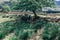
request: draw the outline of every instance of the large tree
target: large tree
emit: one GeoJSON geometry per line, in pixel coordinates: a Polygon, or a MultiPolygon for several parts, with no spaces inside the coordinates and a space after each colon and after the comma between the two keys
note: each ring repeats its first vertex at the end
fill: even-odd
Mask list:
{"type": "Polygon", "coordinates": [[[19,10],[23,10],[28,11],[28,10],[33,12],[36,19],[37,16],[36,11],[36,10],[40,10],[41,11],[43,7],[53,7],[54,5],[54,0],[19,0],[14,8],[14,9],[19,10]]]}

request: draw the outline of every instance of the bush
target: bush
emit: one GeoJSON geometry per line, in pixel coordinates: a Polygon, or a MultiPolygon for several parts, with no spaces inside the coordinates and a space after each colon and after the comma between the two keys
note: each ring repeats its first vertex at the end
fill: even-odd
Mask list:
{"type": "Polygon", "coordinates": [[[4,34],[0,32],[0,39],[4,38],[6,36],[4,34]]]}
{"type": "Polygon", "coordinates": [[[32,31],[28,31],[20,30],[16,29],[18,30],[15,30],[15,34],[19,39],[24,40],[28,40],[28,38],[30,38],[32,34],[32,31]]]}
{"type": "Polygon", "coordinates": [[[15,26],[19,29],[32,29],[33,28],[33,24],[31,23],[26,23],[22,21],[17,21],[15,24],[15,26]]]}
{"type": "Polygon", "coordinates": [[[1,35],[4,34],[2,35],[6,35],[12,32],[13,32],[13,31],[16,27],[12,24],[14,24],[14,21],[8,21],[10,22],[6,22],[0,23],[0,29],[1,35]]]}
{"type": "Polygon", "coordinates": [[[10,19],[12,18],[14,17],[10,17],[10,19]]]}
{"type": "Polygon", "coordinates": [[[2,18],[8,18],[10,16],[3,15],[2,18]]]}
{"type": "Polygon", "coordinates": [[[7,19],[9,16],[6,16],[7,19]]]}
{"type": "Polygon", "coordinates": [[[43,40],[54,40],[54,39],[56,36],[58,32],[58,28],[59,26],[55,24],[53,24],[51,23],[50,25],[50,22],[48,26],[47,23],[43,33],[43,40]]]}
{"type": "Polygon", "coordinates": [[[27,22],[31,22],[30,21],[32,17],[30,15],[26,14],[22,16],[21,17],[21,21],[27,22]]]}

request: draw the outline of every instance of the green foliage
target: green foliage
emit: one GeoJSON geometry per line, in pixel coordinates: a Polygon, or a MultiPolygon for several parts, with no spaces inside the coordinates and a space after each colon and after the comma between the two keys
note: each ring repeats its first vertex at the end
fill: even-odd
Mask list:
{"type": "Polygon", "coordinates": [[[14,24],[14,21],[10,21],[6,22],[0,23],[0,38],[1,38],[10,33],[13,32],[13,31],[16,27],[12,24],[14,24]]]}
{"type": "Polygon", "coordinates": [[[11,37],[10,36],[9,40],[18,40],[16,36],[15,35],[11,37]]]}
{"type": "Polygon", "coordinates": [[[16,2],[16,0],[14,1],[15,0],[10,0],[11,4],[10,9],[13,10],[15,10],[13,9],[17,6],[14,5],[17,5],[19,1],[16,2]]]}
{"type": "Polygon", "coordinates": [[[28,31],[24,29],[24,30],[21,29],[21,30],[19,30],[17,29],[17,30],[15,30],[15,34],[19,39],[21,39],[21,40],[26,40],[32,36],[32,33],[33,31],[28,31]],[[24,30],[25,30],[25,31],[24,30]]]}
{"type": "Polygon", "coordinates": [[[19,2],[16,2],[16,3],[15,7],[14,5],[12,9],[19,10],[25,11],[23,10],[28,11],[30,11],[34,13],[35,19],[37,19],[36,16],[37,18],[36,10],[38,10],[42,11],[42,8],[45,7],[53,7],[54,3],[54,0],[19,0],[19,2]]]}
{"type": "Polygon", "coordinates": [[[15,21],[9,21],[1,23],[3,24],[4,28],[7,28],[5,29],[9,31],[9,32],[13,31],[14,27],[15,29],[14,25],[15,21]]]}
{"type": "Polygon", "coordinates": [[[18,9],[22,10],[20,9],[24,10],[28,11],[26,10],[35,11],[40,9],[41,11],[42,7],[48,7],[46,6],[51,7],[53,7],[54,3],[54,0],[19,0],[21,1],[17,3],[15,9],[16,9],[20,10],[18,9]]]}
{"type": "Polygon", "coordinates": [[[2,18],[8,18],[10,16],[3,15],[2,18]]]}
{"type": "MultiPolygon", "coordinates": [[[[21,19],[20,20],[25,22],[30,22],[32,17],[30,15],[26,14],[25,15],[21,16],[21,19]]],[[[20,17],[20,16],[19,17],[20,17]]]]}
{"type": "MultiPolygon", "coordinates": [[[[34,21],[33,23],[31,22],[25,22],[20,20],[20,21],[15,20],[13,21],[9,21],[0,23],[0,28],[1,34],[1,38],[8,34],[12,32],[14,32],[18,39],[16,40],[28,40],[28,38],[30,38],[33,33],[36,32],[37,32],[37,30],[43,27],[44,27],[47,22],[46,22],[43,20],[39,20],[41,19],[34,21]]],[[[15,40],[15,37],[13,37],[9,40],[15,40]]]]}
{"type": "Polygon", "coordinates": [[[4,4],[3,6],[2,4],[3,12],[7,12],[11,11],[10,6],[9,6],[6,4],[4,4]]]}
{"type": "Polygon", "coordinates": [[[45,26],[45,24],[49,23],[42,19],[39,20],[37,20],[34,25],[34,28],[39,29],[45,26]]]}
{"type": "Polygon", "coordinates": [[[5,37],[5,36],[1,31],[0,34],[0,39],[5,37]]]}
{"type": "Polygon", "coordinates": [[[51,23],[48,23],[48,25],[47,23],[43,33],[43,39],[46,40],[54,40],[54,39],[56,36],[58,32],[58,28],[59,26],[55,24],[51,23]]]}
{"type": "Polygon", "coordinates": [[[18,21],[16,21],[15,26],[16,26],[16,30],[14,32],[16,36],[22,40],[27,40],[27,38],[31,37],[31,36],[33,32],[37,32],[37,30],[43,27],[44,27],[44,25],[48,22],[46,22],[43,20],[36,20],[36,21],[32,23],[30,22],[18,21]]]}

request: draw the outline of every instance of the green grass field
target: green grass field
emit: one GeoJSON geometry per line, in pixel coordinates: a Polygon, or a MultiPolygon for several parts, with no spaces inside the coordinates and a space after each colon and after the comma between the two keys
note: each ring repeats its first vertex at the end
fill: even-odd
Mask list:
{"type": "MultiPolygon", "coordinates": [[[[57,22],[53,22],[49,23],[51,22],[45,23],[46,22],[42,20],[41,22],[41,20],[37,21],[38,22],[34,24],[30,23],[26,23],[22,22],[22,23],[14,21],[16,20],[14,19],[18,17],[16,16],[21,14],[5,14],[1,13],[3,14],[0,13],[0,30],[1,28],[0,33],[0,38],[3,37],[2,40],[20,40],[19,37],[22,36],[20,37],[25,38],[25,37],[29,38],[25,40],[59,40],[60,40],[59,38],[60,38],[60,36],[59,37],[58,34],[59,36],[60,34],[59,29],[60,31],[59,27],[60,29],[60,22],[55,23],[57,22]],[[36,30],[35,29],[40,27],[42,26],[42,28],[41,29],[37,29],[37,34],[36,32],[35,34],[36,30]],[[12,30],[15,30],[13,32],[9,32],[12,30]],[[27,28],[29,29],[24,29],[27,28]],[[58,36],[58,39],[57,37],[57,36],[58,36]],[[15,24],[15,22],[16,22],[16,23],[15,24]],[[3,26],[2,27],[2,25],[3,25],[3,26]],[[43,27],[43,25],[44,25],[44,26],[43,27]],[[19,29],[20,28],[22,29],[19,29]],[[27,34],[29,35],[26,35],[27,34]],[[33,28],[34,28],[34,29],[33,29],[33,28]],[[56,34],[57,34],[57,35],[56,35],[56,34]],[[27,37],[27,36],[28,36],[28,37],[27,37]]],[[[60,15],[59,17],[60,14],[40,14],[41,15],[37,15],[44,18],[45,17],[46,18],[50,17],[51,18],[56,18],[54,17],[59,18],[60,18],[60,15]]],[[[21,40],[23,40],[22,38],[21,40]]],[[[31,15],[32,15],[32,14],[31,13],[31,15]]]]}

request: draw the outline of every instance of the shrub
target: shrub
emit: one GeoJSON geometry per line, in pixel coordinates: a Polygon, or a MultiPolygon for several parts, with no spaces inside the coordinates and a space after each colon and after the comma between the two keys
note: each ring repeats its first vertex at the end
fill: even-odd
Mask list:
{"type": "Polygon", "coordinates": [[[15,24],[15,26],[19,29],[32,29],[33,28],[33,24],[31,23],[26,23],[22,21],[17,21],[15,24]]]}
{"type": "Polygon", "coordinates": [[[0,39],[4,38],[6,36],[4,34],[0,32],[0,39]]]}
{"type": "Polygon", "coordinates": [[[21,21],[27,22],[31,22],[30,21],[32,17],[30,15],[26,14],[22,16],[21,17],[21,21]]]}
{"type": "Polygon", "coordinates": [[[10,17],[10,19],[12,18],[14,17],[10,17]]]}
{"type": "Polygon", "coordinates": [[[13,31],[16,27],[14,25],[14,21],[6,21],[8,22],[4,22],[0,24],[0,31],[4,34],[6,35],[7,34],[11,32],[13,32],[13,31]]]}
{"type": "Polygon", "coordinates": [[[32,34],[32,31],[28,31],[20,30],[17,29],[15,32],[15,34],[19,39],[24,40],[28,40],[28,38],[30,38],[32,34]]]}
{"type": "Polygon", "coordinates": [[[43,40],[54,40],[54,39],[56,36],[58,32],[58,25],[54,24],[51,23],[50,25],[50,22],[48,26],[47,24],[46,26],[43,33],[43,40]]]}
{"type": "Polygon", "coordinates": [[[2,18],[8,18],[10,16],[2,16],[2,18]]]}

